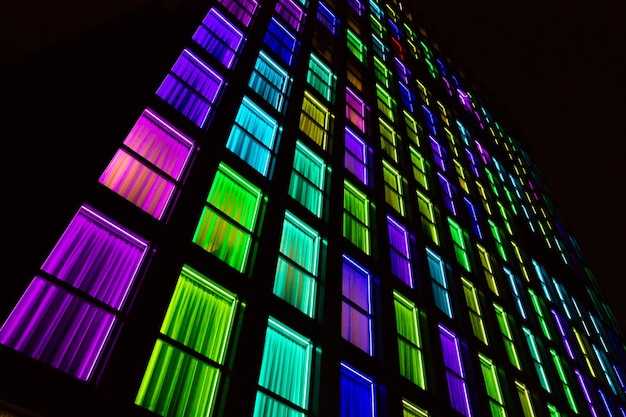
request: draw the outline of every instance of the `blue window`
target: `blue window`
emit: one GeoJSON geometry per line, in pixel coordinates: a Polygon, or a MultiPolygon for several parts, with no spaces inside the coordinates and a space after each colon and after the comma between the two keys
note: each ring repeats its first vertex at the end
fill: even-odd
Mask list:
{"type": "Polygon", "coordinates": [[[170,72],[157,90],[156,94],[200,127],[205,127],[208,121],[212,106],[216,102],[223,84],[223,78],[216,72],[187,49],[185,49],[175,63],[170,72]]]}
{"type": "MultiPolygon", "coordinates": [[[[400,91],[401,95],[401,99],[404,105],[410,112],[414,112],[414,103],[416,102],[416,98],[414,94],[409,90],[408,86],[401,82],[399,82],[400,91]]],[[[400,61],[395,61],[398,62],[400,61]]]]}
{"type": "Polygon", "coordinates": [[[342,362],[340,374],[340,417],[375,417],[375,400],[374,393],[375,389],[373,380],[353,368],[342,362]]]}
{"type": "Polygon", "coordinates": [[[279,21],[274,18],[272,18],[265,35],[264,42],[286,65],[291,66],[293,65],[295,56],[299,47],[299,43],[295,36],[286,29],[279,21]]]}
{"type": "Polygon", "coordinates": [[[287,93],[288,95],[291,79],[287,72],[274,61],[265,53],[261,51],[255,65],[249,81],[249,86],[278,111],[282,112],[285,106],[287,93]]]}
{"type": "Polygon", "coordinates": [[[325,5],[321,0],[318,5],[317,18],[332,34],[336,34],[339,24],[339,20],[329,8],[329,7],[325,5]]]}
{"type": "Polygon", "coordinates": [[[248,97],[244,97],[237,114],[227,142],[226,147],[245,161],[251,166],[265,176],[267,176],[273,156],[278,136],[280,131],[278,123],[252,101],[248,97]]]}
{"type": "Polygon", "coordinates": [[[226,67],[231,68],[234,63],[236,56],[240,51],[244,40],[243,33],[239,30],[219,12],[214,8],[212,8],[194,34],[192,38],[226,67]]]}

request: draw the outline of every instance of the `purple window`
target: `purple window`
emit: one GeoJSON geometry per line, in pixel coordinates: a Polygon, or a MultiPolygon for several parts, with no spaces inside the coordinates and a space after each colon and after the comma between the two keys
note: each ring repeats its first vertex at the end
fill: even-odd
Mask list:
{"type": "Polygon", "coordinates": [[[458,338],[450,331],[441,325],[439,325],[440,337],[448,387],[451,405],[457,411],[467,417],[471,416],[468,392],[466,384],[460,349],[458,338]]]}
{"type": "Polygon", "coordinates": [[[279,0],[276,4],[275,10],[278,15],[281,16],[286,23],[297,32],[299,32],[301,28],[304,18],[306,15],[299,5],[292,0],[279,0]]]}
{"type": "Polygon", "coordinates": [[[223,78],[216,72],[187,49],[185,49],[182,53],[157,91],[156,94],[167,102],[200,127],[206,127],[212,106],[217,99],[223,84],[223,78]]]}
{"type": "Polygon", "coordinates": [[[89,379],[105,344],[115,321],[115,316],[50,283],[36,276],[0,330],[0,343],[10,347],[80,379],[85,380],[89,379]]]}
{"type": "Polygon", "coordinates": [[[161,219],[175,190],[175,188],[191,158],[195,143],[173,128],[151,110],[146,109],[135,124],[118,151],[98,181],[156,218],[161,219]]]}
{"type": "Polygon", "coordinates": [[[410,287],[413,287],[413,281],[410,257],[408,232],[405,228],[389,216],[387,216],[390,247],[391,267],[393,274],[410,287]]]}
{"type": "Polygon", "coordinates": [[[366,110],[364,101],[355,93],[350,89],[346,87],[346,118],[350,120],[361,132],[365,132],[365,114],[366,110]]]}
{"type": "Polygon", "coordinates": [[[452,214],[456,216],[456,207],[454,201],[454,195],[455,193],[453,188],[449,181],[440,173],[438,173],[438,177],[442,191],[442,195],[445,204],[448,209],[452,214]]]}
{"type": "Polygon", "coordinates": [[[343,297],[342,308],[342,337],[370,355],[372,354],[372,340],[371,335],[372,331],[371,284],[371,276],[369,272],[350,258],[344,255],[343,260],[342,283],[342,293],[343,297]]]}
{"type": "Polygon", "coordinates": [[[147,243],[118,226],[115,225],[91,209],[82,206],[51,252],[41,269],[46,272],[116,309],[120,309],[136,277],[147,250],[147,243]]]}
{"type": "Polygon", "coordinates": [[[218,0],[223,6],[245,26],[248,27],[252,21],[253,18],[258,8],[258,2],[255,0],[218,0]]]}
{"type": "Polygon", "coordinates": [[[243,33],[239,30],[216,9],[212,8],[203,20],[202,25],[198,27],[192,38],[219,61],[227,68],[232,68],[233,63],[243,44],[243,33]]]}
{"type": "Polygon", "coordinates": [[[79,210],[43,265],[42,270],[76,289],[71,292],[57,285],[43,275],[35,277],[0,330],[0,343],[6,345],[82,380],[90,380],[116,320],[115,312],[107,311],[89,301],[85,296],[89,295],[117,310],[121,308],[147,252],[147,243],[112,223],[84,205],[79,210]]]}
{"type": "Polygon", "coordinates": [[[429,135],[430,142],[431,148],[433,152],[433,158],[438,167],[443,171],[447,170],[445,162],[446,154],[444,149],[438,142],[435,138],[429,135]]]}
{"type": "Polygon", "coordinates": [[[345,131],[345,165],[346,169],[356,176],[363,184],[367,185],[368,170],[367,167],[367,147],[364,141],[348,128],[346,126],[345,131]]]}

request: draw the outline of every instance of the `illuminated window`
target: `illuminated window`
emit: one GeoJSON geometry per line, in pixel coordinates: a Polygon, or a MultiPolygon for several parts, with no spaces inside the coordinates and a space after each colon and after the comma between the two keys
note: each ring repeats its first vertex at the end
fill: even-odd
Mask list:
{"type": "Polygon", "coordinates": [[[43,276],[35,276],[0,330],[0,343],[84,381],[90,380],[118,319],[118,314],[127,299],[148,251],[147,243],[88,207],[82,205],[40,268],[43,276]],[[48,275],[63,283],[69,290],[48,280],[48,275]],[[107,310],[96,304],[95,300],[107,305],[107,310]],[[53,329],[55,337],[50,337],[53,329]]]}
{"type": "Polygon", "coordinates": [[[235,316],[237,301],[236,296],[222,288],[191,268],[184,265],[160,329],[161,336],[157,339],[135,400],[136,404],[163,416],[193,416],[202,417],[211,415],[216,400],[218,387],[235,316]],[[185,397],[187,401],[179,401],[178,397],[185,397]]]}
{"type": "Polygon", "coordinates": [[[510,328],[509,319],[507,314],[502,307],[494,303],[493,305],[500,331],[502,335],[505,349],[510,363],[519,370],[522,370],[520,361],[515,344],[514,338],[510,328]]]}
{"type": "Polygon", "coordinates": [[[348,0],[348,5],[355,11],[358,16],[361,16],[365,11],[365,7],[361,2],[360,0],[348,0]]]}
{"type": "Polygon", "coordinates": [[[318,217],[321,217],[323,206],[323,192],[325,180],[326,168],[325,162],[311,150],[299,141],[297,141],[294,157],[293,167],[289,189],[289,195],[299,202],[310,211],[318,217]]]}
{"type": "Polygon", "coordinates": [[[374,17],[379,20],[383,20],[384,18],[384,13],[377,3],[376,0],[369,0],[370,9],[371,17],[374,17]]]}
{"type": "Polygon", "coordinates": [[[574,373],[575,373],[580,386],[592,416],[597,417],[598,415],[595,409],[595,407],[584,377],[578,369],[574,369],[574,373]]]}
{"type": "Polygon", "coordinates": [[[395,120],[395,100],[383,88],[380,84],[376,84],[377,102],[378,110],[384,115],[391,121],[394,122],[395,120]]]}
{"type": "Polygon", "coordinates": [[[266,333],[253,415],[257,417],[296,416],[303,416],[308,408],[312,353],[312,343],[306,338],[286,326],[270,316],[266,333]]]}
{"type": "Polygon", "coordinates": [[[484,247],[479,244],[475,244],[478,251],[479,258],[486,281],[489,288],[494,294],[499,295],[499,291],[496,277],[494,271],[492,258],[484,247]]]}
{"type": "Polygon", "coordinates": [[[382,84],[386,88],[390,88],[392,76],[391,72],[380,59],[376,56],[373,57],[374,66],[374,70],[375,76],[378,82],[382,84]]]}
{"type": "Polygon", "coordinates": [[[396,67],[396,72],[400,80],[401,80],[406,84],[408,84],[410,79],[412,78],[411,73],[410,71],[402,61],[397,57],[395,57],[394,60],[396,67]]]}
{"type": "Polygon", "coordinates": [[[417,191],[418,206],[420,213],[420,218],[423,231],[425,235],[429,237],[431,242],[439,245],[439,239],[436,225],[435,214],[433,205],[427,196],[418,190],[417,191]]]}
{"type": "Polygon", "coordinates": [[[367,49],[365,45],[357,35],[351,30],[347,28],[347,48],[360,62],[365,63],[367,53],[367,49]]]}
{"type": "Polygon", "coordinates": [[[196,228],[193,238],[193,242],[240,272],[244,272],[252,244],[253,236],[263,200],[260,190],[224,163],[220,164],[216,173],[204,207],[196,228]]]}
{"type": "Polygon", "coordinates": [[[294,35],[287,30],[279,21],[274,18],[271,20],[264,38],[264,42],[278,57],[281,60],[288,66],[292,66],[295,61],[294,59],[299,47],[299,42],[294,35]]]}
{"type": "Polygon", "coordinates": [[[454,204],[455,191],[450,183],[442,174],[438,172],[437,175],[442,191],[442,196],[445,204],[447,208],[455,217],[457,213],[455,203],[454,204]]]}
{"type": "Polygon", "coordinates": [[[433,154],[433,159],[440,170],[444,171],[447,169],[446,164],[447,154],[444,149],[435,138],[429,135],[430,143],[433,154]]]}
{"type": "Polygon", "coordinates": [[[469,189],[467,181],[467,176],[463,167],[456,159],[453,159],[453,164],[458,178],[459,184],[464,191],[469,194],[469,189]]]}
{"type": "Polygon", "coordinates": [[[389,54],[389,50],[388,48],[377,35],[372,35],[372,49],[375,55],[381,59],[382,61],[386,61],[389,54]]]}
{"type": "Polygon", "coordinates": [[[499,227],[490,219],[488,219],[488,223],[497,249],[500,256],[504,261],[508,260],[504,247],[504,241],[502,233],[499,227]]]}
{"type": "Polygon", "coordinates": [[[199,127],[206,127],[212,107],[217,100],[224,82],[221,76],[187,49],[185,48],[156,92],[156,94],[199,127]]]}
{"type": "Polygon", "coordinates": [[[385,154],[396,163],[398,162],[398,151],[397,147],[398,143],[398,136],[395,130],[383,119],[379,118],[379,123],[381,146],[382,149],[385,154]]]}
{"type": "Polygon", "coordinates": [[[453,315],[451,303],[448,287],[448,280],[446,276],[446,267],[441,257],[430,249],[426,248],[427,259],[433,294],[435,304],[438,309],[445,313],[448,317],[452,318],[453,315]]]}
{"type": "Polygon", "coordinates": [[[171,126],[158,115],[146,108],[125,139],[122,145],[100,177],[99,182],[153,216],[158,219],[162,218],[175,192],[191,159],[195,146],[193,142],[171,126]]]}
{"type": "Polygon", "coordinates": [[[426,105],[422,105],[422,109],[425,117],[427,126],[433,136],[437,136],[437,126],[439,125],[439,121],[438,119],[433,113],[426,105]]]}
{"type": "Polygon", "coordinates": [[[274,157],[280,131],[278,122],[247,97],[244,97],[236,115],[235,120],[226,144],[226,148],[233,152],[264,176],[268,175],[274,157]]]}
{"type": "Polygon", "coordinates": [[[376,413],[375,400],[375,388],[373,380],[345,363],[341,361],[340,366],[340,417],[375,417],[376,413]]]}
{"type": "Polygon", "coordinates": [[[303,132],[325,151],[327,149],[332,117],[327,107],[325,106],[311,94],[305,90],[299,124],[299,128],[303,132]]]}
{"type": "Polygon", "coordinates": [[[314,313],[317,286],[316,279],[318,274],[320,246],[321,239],[319,233],[304,223],[290,212],[286,212],[283,225],[273,293],[312,318],[314,313]]]}
{"type": "Polygon", "coordinates": [[[339,24],[339,20],[326,4],[325,5],[321,0],[318,4],[317,17],[318,21],[325,27],[333,34],[336,34],[339,24]]]}
{"type": "Polygon", "coordinates": [[[416,181],[426,190],[428,190],[427,164],[427,163],[421,154],[414,148],[411,146],[409,147],[412,166],[413,175],[416,181]]]}
{"type": "Polygon", "coordinates": [[[407,109],[412,112],[414,111],[415,102],[416,100],[415,96],[408,88],[404,83],[400,82],[398,84],[400,89],[401,97],[402,102],[407,109]]]}
{"type": "Polygon", "coordinates": [[[478,356],[484,381],[485,383],[486,390],[489,400],[490,409],[492,417],[506,417],[506,411],[504,405],[504,400],[498,378],[498,371],[492,360],[479,353],[478,356]]]}
{"type": "Polygon", "coordinates": [[[413,287],[413,278],[409,242],[409,237],[406,228],[401,225],[389,216],[387,216],[388,233],[389,237],[390,250],[391,268],[393,275],[397,277],[403,282],[410,287],[413,287]]]}
{"type": "Polygon", "coordinates": [[[571,389],[566,373],[565,369],[565,365],[560,357],[554,349],[550,349],[550,353],[551,355],[560,380],[566,397],[569,405],[571,409],[574,413],[578,414],[578,409],[576,403],[574,394],[571,389]]]}
{"type": "Polygon", "coordinates": [[[519,282],[518,278],[514,276],[510,270],[503,266],[503,271],[507,277],[514,299],[517,308],[520,315],[523,319],[527,319],[527,317],[522,297],[520,287],[521,289],[521,285],[519,282]]]}
{"type": "Polygon", "coordinates": [[[412,143],[419,147],[421,145],[420,141],[420,137],[422,134],[422,128],[420,124],[418,124],[416,120],[405,110],[403,110],[403,114],[406,128],[406,132],[407,136],[412,143]]]}
{"type": "Polygon", "coordinates": [[[265,52],[260,51],[248,84],[248,85],[273,107],[280,112],[284,111],[287,97],[290,87],[291,79],[286,71],[272,60],[265,52]]]}
{"type": "Polygon", "coordinates": [[[344,180],[344,200],[343,223],[343,236],[367,254],[370,254],[370,235],[369,228],[370,224],[369,201],[366,195],[348,182],[344,180]]]}
{"type": "Polygon", "coordinates": [[[426,105],[430,105],[430,100],[431,94],[429,90],[427,88],[421,81],[416,79],[416,84],[418,88],[419,93],[422,100],[426,105]]]}
{"type": "Polygon", "coordinates": [[[386,30],[383,24],[377,19],[373,16],[370,16],[370,26],[374,35],[379,37],[381,38],[385,36],[386,30]]]}
{"type": "Polygon", "coordinates": [[[203,20],[202,24],[197,29],[192,38],[195,41],[213,56],[227,68],[232,68],[236,57],[240,51],[243,45],[244,37],[243,33],[239,30],[216,9],[212,8],[203,20]]]}
{"type": "Polygon", "coordinates": [[[373,349],[372,330],[373,326],[372,319],[372,279],[371,275],[367,270],[345,255],[343,255],[342,284],[342,337],[351,343],[370,355],[373,355],[373,349]]]}
{"type": "Polygon", "coordinates": [[[467,244],[466,245],[467,238],[466,234],[459,225],[455,221],[448,217],[448,224],[454,247],[456,257],[458,262],[469,272],[471,271],[471,267],[468,253],[467,244]]]}
{"type": "Polygon", "coordinates": [[[344,164],[347,170],[356,176],[363,184],[368,185],[368,152],[366,143],[347,127],[345,129],[345,155],[344,164]]]}
{"type": "Polygon", "coordinates": [[[346,88],[346,118],[352,122],[362,133],[365,133],[365,125],[366,107],[365,103],[362,98],[361,98],[349,88],[346,88]]]}
{"type": "Polygon", "coordinates": [[[539,323],[541,328],[544,335],[548,340],[552,340],[551,336],[545,316],[544,311],[544,307],[542,301],[531,288],[528,288],[528,292],[530,297],[531,303],[534,309],[539,323]]]}
{"type": "Polygon", "coordinates": [[[485,328],[476,288],[472,283],[461,276],[465,300],[469,311],[470,321],[474,335],[485,344],[488,344],[487,334],[485,328]]]}
{"type": "Polygon", "coordinates": [[[464,196],[463,200],[464,200],[467,210],[469,218],[473,231],[479,239],[483,239],[483,234],[482,229],[480,225],[479,213],[477,209],[474,205],[469,198],[464,196]]]}
{"type": "Polygon", "coordinates": [[[429,417],[429,413],[425,410],[415,405],[404,399],[402,399],[403,412],[402,417],[429,417]]]}
{"type": "Polygon", "coordinates": [[[550,310],[554,320],[557,326],[557,328],[566,351],[571,360],[575,360],[575,357],[573,353],[569,339],[569,335],[571,331],[569,326],[566,321],[562,320],[561,316],[552,308],[550,310]]]}
{"type": "Polygon", "coordinates": [[[400,374],[422,389],[426,389],[425,371],[419,322],[419,313],[414,303],[409,300],[396,291],[393,291],[397,334],[399,363],[400,367],[400,374]]]}
{"type": "Polygon", "coordinates": [[[525,336],[535,369],[541,385],[546,391],[551,392],[549,384],[546,373],[544,367],[539,348],[538,349],[536,338],[528,328],[522,327],[523,332],[525,336]]]}
{"type": "Polygon", "coordinates": [[[300,31],[303,22],[306,15],[300,6],[292,0],[278,0],[275,7],[275,10],[278,15],[282,17],[285,22],[291,26],[291,28],[298,32],[300,31]]]}
{"type": "Polygon", "coordinates": [[[256,0],[218,0],[225,8],[245,26],[248,27],[252,21],[253,18],[259,6],[256,0]]]}
{"type": "Polygon", "coordinates": [[[314,54],[310,54],[309,66],[307,74],[307,82],[323,97],[330,102],[334,102],[334,92],[336,80],[336,77],[328,66],[314,54]]]}
{"type": "Polygon", "coordinates": [[[469,398],[460,348],[459,341],[455,334],[446,328],[439,324],[440,338],[443,354],[444,364],[446,371],[446,376],[451,407],[466,417],[471,417],[469,398]]]}
{"type": "Polygon", "coordinates": [[[533,405],[531,399],[530,393],[524,384],[520,383],[518,380],[514,380],[520,401],[524,417],[535,417],[533,405]]]}
{"type": "Polygon", "coordinates": [[[400,215],[405,215],[403,198],[402,181],[399,171],[392,166],[387,161],[383,160],[382,163],[385,195],[385,199],[388,204],[396,210],[400,215]]]}

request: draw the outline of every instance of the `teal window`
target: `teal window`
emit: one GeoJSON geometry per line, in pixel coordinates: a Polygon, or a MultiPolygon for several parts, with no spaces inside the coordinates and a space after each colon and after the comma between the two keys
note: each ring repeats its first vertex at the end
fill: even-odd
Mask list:
{"type": "Polygon", "coordinates": [[[291,79],[286,71],[281,67],[264,52],[260,51],[251,76],[248,85],[266,101],[279,112],[284,111],[287,97],[290,87],[291,79]]]}
{"type": "Polygon", "coordinates": [[[200,246],[240,272],[244,272],[251,249],[254,233],[263,201],[263,197],[260,190],[228,166],[222,163],[219,166],[215,176],[192,241],[200,246]]]}
{"type": "Polygon", "coordinates": [[[367,254],[370,254],[370,233],[369,228],[370,224],[369,201],[366,195],[347,181],[344,181],[344,201],[343,224],[343,236],[367,254]]]}
{"type": "Polygon", "coordinates": [[[419,323],[419,313],[414,303],[409,300],[394,290],[394,302],[399,355],[400,374],[422,389],[426,389],[426,383],[424,361],[419,323]]]}
{"type": "Polygon", "coordinates": [[[435,304],[438,309],[445,313],[448,317],[452,318],[453,315],[448,285],[448,280],[446,274],[446,267],[441,257],[429,248],[426,248],[427,259],[433,294],[435,304]]]}
{"type": "Polygon", "coordinates": [[[273,159],[280,131],[277,121],[271,117],[248,97],[244,97],[235,118],[235,122],[232,128],[227,141],[226,147],[263,175],[267,176],[273,159]]]}
{"type": "Polygon", "coordinates": [[[388,48],[377,35],[372,35],[372,43],[373,47],[372,49],[374,53],[377,56],[383,61],[386,61],[389,54],[389,50],[388,48]]]}
{"type": "Polygon", "coordinates": [[[155,344],[135,400],[136,404],[163,416],[182,416],[206,417],[212,414],[236,310],[237,300],[235,295],[222,288],[191,268],[184,266],[180,275],[160,330],[161,334],[155,344]]]}
{"type": "Polygon", "coordinates": [[[514,276],[510,270],[503,266],[503,271],[507,277],[516,306],[520,315],[523,319],[527,319],[526,311],[524,305],[524,301],[521,294],[520,288],[520,284],[518,278],[514,276]]]}
{"type": "Polygon", "coordinates": [[[334,91],[336,82],[336,78],[329,66],[314,54],[310,54],[309,66],[307,76],[307,82],[323,97],[330,102],[334,102],[334,91]]]}
{"type": "Polygon", "coordinates": [[[325,181],[326,169],[326,165],[322,158],[318,156],[301,142],[297,140],[296,145],[289,189],[289,195],[300,203],[318,217],[321,217],[323,206],[323,192],[325,181]]]}
{"type": "Polygon", "coordinates": [[[536,338],[528,328],[522,327],[523,332],[525,336],[535,369],[541,385],[546,391],[551,392],[550,387],[541,356],[540,351],[537,344],[536,338]]]}
{"type": "Polygon", "coordinates": [[[254,406],[253,417],[275,417],[279,416],[298,417],[304,417],[308,407],[312,352],[312,344],[309,340],[273,318],[271,316],[268,321],[258,384],[259,385],[254,406]]]}
{"type": "Polygon", "coordinates": [[[290,212],[286,212],[283,224],[273,293],[309,316],[313,318],[317,286],[316,279],[318,274],[321,239],[319,233],[304,223],[290,212]]]}

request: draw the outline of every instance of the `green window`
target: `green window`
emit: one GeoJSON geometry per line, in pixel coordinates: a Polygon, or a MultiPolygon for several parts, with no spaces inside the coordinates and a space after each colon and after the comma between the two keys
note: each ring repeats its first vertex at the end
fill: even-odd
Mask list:
{"type": "Polygon", "coordinates": [[[380,138],[381,142],[381,147],[383,151],[392,160],[397,163],[398,161],[398,136],[394,129],[385,121],[379,117],[380,138]]]}
{"type": "Polygon", "coordinates": [[[320,234],[304,223],[290,212],[286,212],[282,230],[279,253],[273,291],[273,293],[309,316],[313,318],[316,294],[316,280],[318,273],[318,264],[320,249],[320,234]]]}
{"type": "Polygon", "coordinates": [[[332,115],[326,106],[325,106],[310,93],[305,90],[299,124],[299,128],[303,132],[324,150],[327,150],[329,132],[331,128],[332,115]]]}
{"type": "Polygon", "coordinates": [[[418,318],[419,314],[415,304],[407,299],[398,292],[394,291],[394,301],[399,354],[400,370],[401,375],[409,380],[422,389],[426,389],[424,362],[418,318]]]}
{"type": "Polygon", "coordinates": [[[498,378],[498,372],[492,360],[479,353],[478,355],[484,382],[485,382],[486,390],[489,400],[490,408],[492,417],[506,417],[506,411],[504,405],[504,400],[498,378]]]}
{"type": "Polygon", "coordinates": [[[407,136],[412,143],[419,147],[420,145],[420,137],[422,133],[421,127],[415,119],[415,118],[410,115],[406,110],[403,110],[403,114],[406,128],[407,136]]]}
{"type": "Polygon", "coordinates": [[[544,335],[548,340],[552,340],[551,334],[548,327],[548,324],[545,317],[543,303],[539,296],[530,288],[528,288],[529,295],[539,323],[541,328],[544,335]]]}
{"type": "Polygon", "coordinates": [[[432,203],[428,197],[423,193],[417,190],[418,207],[420,212],[420,218],[422,226],[422,229],[426,236],[428,236],[433,243],[439,245],[439,239],[436,225],[434,207],[432,203]]]}
{"type": "Polygon", "coordinates": [[[240,175],[222,162],[218,168],[210,190],[192,241],[200,246],[240,272],[244,272],[252,244],[255,229],[263,199],[261,191],[240,175]]]}
{"type": "Polygon", "coordinates": [[[373,33],[377,36],[381,38],[383,38],[386,32],[385,26],[377,19],[372,15],[370,15],[371,28],[373,33]]]}
{"type": "Polygon", "coordinates": [[[509,261],[505,251],[504,245],[504,241],[502,233],[497,225],[490,219],[488,219],[489,226],[496,245],[497,250],[501,257],[505,261],[509,261]]]}
{"type": "Polygon", "coordinates": [[[365,63],[367,53],[367,49],[365,45],[356,34],[351,30],[347,28],[347,47],[350,52],[361,62],[365,63]]]}
{"type": "Polygon", "coordinates": [[[404,399],[402,399],[402,403],[403,411],[402,417],[429,417],[429,413],[425,410],[419,407],[404,399]]]}
{"type": "Polygon", "coordinates": [[[465,233],[457,223],[449,217],[448,219],[449,228],[451,235],[457,260],[469,273],[471,270],[470,262],[466,243],[467,237],[465,233]]]}
{"type": "Polygon", "coordinates": [[[336,78],[329,66],[314,54],[310,54],[309,66],[307,76],[307,81],[311,87],[317,91],[323,97],[330,102],[334,102],[334,91],[336,82],[336,78]]]}
{"type": "Polygon", "coordinates": [[[522,370],[520,361],[515,344],[512,332],[509,323],[508,315],[503,309],[502,307],[494,303],[494,308],[496,316],[500,331],[502,335],[505,349],[507,353],[510,363],[514,366],[519,370],[522,370]]]}
{"type": "Polygon", "coordinates": [[[554,364],[563,387],[563,389],[569,405],[571,409],[574,413],[578,414],[578,410],[573,392],[572,391],[569,384],[569,381],[565,373],[565,370],[563,362],[561,358],[554,349],[550,349],[550,353],[552,357],[554,364]]]}
{"type": "Polygon", "coordinates": [[[392,166],[387,161],[383,160],[382,163],[385,194],[385,201],[399,213],[404,216],[405,214],[403,199],[402,184],[402,178],[400,175],[399,171],[392,166]]]}
{"type": "Polygon", "coordinates": [[[483,319],[476,288],[470,281],[465,278],[461,277],[466,303],[469,311],[470,321],[474,335],[485,344],[487,345],[488,341],[483,319]]]}
{"type": "Polygon", "coordinates": [[[321,217],[323,206],[323,192],[325,180],[326,169],[326,165],[323,160],[301,142],[297,140],[296,145],[289,189],[289,195],[300,203],[318,217],[321,217]]]}
{"type": "Polygon", "coordinates": [[[268,321],[257,391],[254,407],[253,417],[275,417],[279,416],[292,417],[304,417],[308,407],[312,352],[312,344],[309,340],[271,317],[268,321]]]}
{"type": "Polygon", "coordinates": [[[392,77],[392,72],[385,66],[384,62],[380,60],[377,56],[373,57],[374,66],[374,70],[375,76],[378,82],[382,84],[386,88],[390,88],[392,77]]]}
{"type": "Polygon", "coordinates": [[[370,227],[369,201],[366,195],[346,180],[344,183],[344,201],[343,224],[343,236],[367,254],[370,254],[370,238],[369,225],[370,227]]]}
{"type": "Polygon", "coordinates": [[[189,416],[206,417],[212,414],[222,369],[225,361],[226,351],[232,329],[237,302],[236,296],[222,288],[191,268],[184,266],[180,275],[160,330],[161,334],[155,344],[135,400],[136,404],[163,416],[189,416]]]}
{"type": "Polygon", "coordinates": [[[395,109],[396,105],[395,101],[391,96],[380,84],[376,84],[377,102],[378,110],[384,115],[392,122],[396,121],[395,120],[395,109]]]}
{"type": "Polygon", "coordinates": [[[409,147],[411,160],[412,165],[413,175],[416,181],[426,190],[428,190],[427,164],[427,163],[423,156],[414,148],[411,146],[409,147]]]}
{"type": "Polygon", "coordinates": [[[476,244],[480,262],[486,279],[487,285],[494,294],[499,295],[499,291],[491,257],[484,247],[479,244],[476,244]]]}

